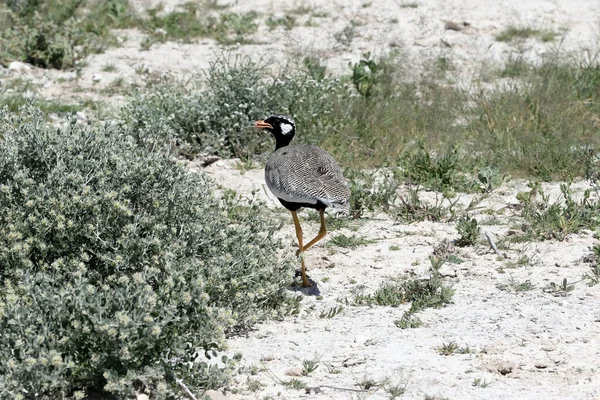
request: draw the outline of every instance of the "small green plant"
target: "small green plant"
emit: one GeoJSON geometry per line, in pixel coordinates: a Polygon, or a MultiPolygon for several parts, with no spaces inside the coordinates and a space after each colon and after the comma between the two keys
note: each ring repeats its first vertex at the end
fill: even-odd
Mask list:
{"type": "Polygon", "coordinates": [[[382,382],[376,380],[370,377],[364,376],[361,380],[357,382],[357,386],[359,386],[362,390],[367,391],[373,388],[377,388],[381,386],[382,382]]]}
{"type": "Polygon", "coordinates": [[[481,378],[474,378],[472,385],[473,386],[477,387],[484,388],[488,387],[490,384],[491,383],[486,380],[481,378]]]}
{"type": "Polygon", "coordinates": [[[501,32],[495,37],[497,41],[506,42],[510,42],[518,39],[537,38],[542,41],[545,42],[553,41],[558,34],[558,33],[550,31],[543,31],[527,27],[520,27],[510,26],[501,32]]]}
{"type": "Polygon", "coordinates": [[[103,64],[102,71],[105,72],[115,72],[118,70],[116,66],[114,64],[108,63],[104,65],[103,64]]]}
{"type": "Polygon", "coordinates": [[[535,285],[528,280],[521,282],[516,281],[512,276],[506,284],[498,284],[496,287],[501,290],[507,290],[511,289],[515,292],[522,292],[531,290],[535,288],[535,285]]]}
{"type": "Polygon", "coordinates": [[[456,246],[471,246],[476,243],[480,236],[481,230],[475,218],[470,218],[466,215],[457,220],[456,228],[460,236],[460,237],[456,242],[456,246]]]}
{"type": "Polygon", "coordinates": [[[464,192],[470,192],[481,191],[480,185],[475,181],[467,177],[465,173],[469,165],[461,155],[458,145],[453,145],[449,152],[444,153],[440,156],[434,157],[430,150],[426,149],[425,144],[421,141],[416,150],[405,155],[401,160],[401,169],[398,173],[411,183],[419,184],[429,189],[448,193],[457,191],[464,192]]]}
{"type": "Polygon", "coordinates": [[[354,64],[350,63],[349,66],[352,71],[351,79],[357,92],[363,97],[368,98],[372,96],[378,83],[379,73],[379,68],[377,62],[372,58],[370,53],[365,53],[359,61],[360,62],[354,64]]]}
{"type": "Polygon", "coordinates": [[[342,305],[338,305],[340,306],[335,306],[326,311],[323,311],[319,316],[319,318],[324,319],[324,318],[329,319],[330,319],[341,313],[344,309],[342,305]]]}
{"type": "Polygon", "coordinates": [[[591,272],[584,274],[584,278],[589,280],[589,286],[594,286],[600,283],[600,245],[594,245],[592,248],[592,253],[591,257],[588,257],[588,260],[591,264],[591,272]]]}
{"type": "Polygon", "coordinates": [[[252,392],[256,392],[260,390],[266,386],[260,381],[256,379],[251,379],[249,376],[246,382],[246,386],[248,390],[252,392]]]}
{"type": "Polygon", "coordinates": [[[569,284],[566,277],[560,283],[550,282],[548,286],[544,288],[544,292],[554,294],[552,295],[565,297],[569,295],[573,291],[575,287],[574,283],[569,284]]]}
{"type": "Polygon", "coordinates": [[[399,184],[390,172],[385,171],[371,173],[353,170],[346,170],[344,174],[349,183],[349,187],[351,192],[350,201],[350,216],[355,219],[360,218],[368,211],[372,211],[380,210],[388,212],[394,209],[393,205],[395,201],[399,184]]]}
{"type": "Polygon", "coordinates": [[[334,38],[341,46],[345,47],[349,47],[354,39],[356,35],[356,28],[354,23],[350,23],[340,31],[334,34],[334,38]]]}
{"type": "Polygon", "coordinates": [[[442,346],[441,346],[437,348],[438,354],[446,356],[454,354],[459,348],[459,346],[454,342],[452,341],[447,343],[443,343],[442,346]]]}
{"type": "Polygon", "coordinates": [[[285,386],[295,390],[301,390],[306,388],[306,384],[300,380],[295,378],[293,378],[287,381],[281,381],[280,383],[285,386]]]}
{"type": "Polygon", "coordinates": [[[481,183],[483,185],[482,190],[485,192],[490,192],[495,188],[500,186],[504,180],[504,177],[500,175],[499,169],[494,166],[486,166],[479,171],[477,175],[478,179],[481,183]]]}
{"type": "Polygon", "coordinates": [[[408,384],[408,381],[403,382],[393,383],[386,381],[383,386],[388,396],[389,400],[394,400],[404,395],[406,391],[406,388],[408,384]]]}
{"type": "Polygon", "coordinates": [[[337,374],[341,373],[340,369],[339,369],[332,364],[328,363],[326,363],[325,366],[327,370],[327,373],[332,374],[337,374]]]}
{"type": "Polygon", "coordinates": [[[302,374],[303,376],[307,376],[311,374],[313,372],[319,367],[319,363],[318,361],[310,360],[304,360],[303,363],[302,374]]]}
{"type": "Polygon", "coordinates": [[[460,347],[455,351],[459,354],[472,354],[474,351],[468,346],[463,346],[465,347],[460,347]]]}
{"type": "Polygon", "coordinates": [[[286,15],[283,17],[276,17],[270,16],[265,22],[269,30],[273,30],[278,27],[282,27],[286,30],[290,30],[295,27],[297,23],[295,17],[291,15],[286,15]]]}
{"type": "Polygon", "coordinates": [[[340,234],[335,236],[329,241],[329,245],[333,246],[337,246],[347,248],[355,249],[360,246],[364,246],[368,244],[373,243],[373,241],[361,236],[357,236],[353,234],[352,236],[347,236],[343,234],[340,234]]]}
{"type": "Polygon", "coordinates": [[[389,248],[390,251],[400,251],[401,249],[401,247],[397,245],[390,245],[389,248]]]}

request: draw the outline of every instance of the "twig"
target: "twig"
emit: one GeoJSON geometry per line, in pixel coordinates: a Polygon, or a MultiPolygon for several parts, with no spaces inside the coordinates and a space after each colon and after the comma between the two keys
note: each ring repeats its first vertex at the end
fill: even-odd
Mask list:
{"type": "Polygon", "coordinates": [[[490,246],[496,254],[498,254],[498,250],[496,245],[491,235],[490,235],[486,230],[485,235],[490,246]]]}
{"type": "Polygon", "coordinates": [[[182,379],[178,378],[175,379],[176,382],[180,387],[187,395],[190,399],[194,400],[198,400],[185,384],[182,379]]]}

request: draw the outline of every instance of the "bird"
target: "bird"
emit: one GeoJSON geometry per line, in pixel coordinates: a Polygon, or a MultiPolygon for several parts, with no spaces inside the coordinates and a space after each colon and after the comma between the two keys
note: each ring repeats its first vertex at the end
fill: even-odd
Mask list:
{"type": "Polygon", "coordinates": [[[272,115],[264,119],[256,121],[252,127],[269,131],[275,139],[275,150],[269,157],[265,167],[265,179],[267,187],[278,199],[283,206],[291,212],[298,242],[298,248],[296,255],[300,257],[301,267],[302,287],[308,287],[312,286],[306,274],[306,268],[304,260],[304,252],[326,236],[327,232],[324,212],[328,207],[344,212],[349,210],[350,191],[341,169],[332,155],[317,146],[305,144],[289,145],[296,133],[296,127],[293,119],[285,115],[272,115]],[[318,211],[320,218],[320,229],[316,236],[307,243],[303,245],[303,232],[296,212],[302,208],[310,208],[318,211]]]}

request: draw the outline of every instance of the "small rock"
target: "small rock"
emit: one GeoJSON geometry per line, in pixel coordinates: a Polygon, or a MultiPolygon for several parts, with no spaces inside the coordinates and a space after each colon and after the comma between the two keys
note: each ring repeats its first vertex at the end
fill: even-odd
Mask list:
{"type": "Polygon", "coordinates": [[[537,362],[535,365],[536,368],[539,369],[546,369],[548,367],[545,363],[541,362],[537,362]]]}
{"type": "Polygon", "coordinates": [[[76,111],[76,116],[77,120],[82,121],[86,121],[87,119],[86,115],[83,112],[79,111],[77,113],[76,111]]]}
{"type": "Polygon", "coordinates": [[[443,20],[444,24],[445,22],[444,28],[447,30],[461,31],[470,26],[469,22],[456,23],[452,21],[443,20]]]}
{"type": "Polygon", "coordinates": [[[102,80],[102,75],[98,74],[94,74],[92,77],[92,81],[95,83],[96,83],[102,80]]]}
{"type": "Polygon", "coordinates": [[[497,370],[502,376],[512,373],[513,370],[515,366],[509,363],[505,363],[507,364],[502,364],[498,366],[497,370]]]}
{"type": "Polygon", "coordinates": [[[224,392],[216,390],[209,390],[204,393],[205,398],[206,397],[212,400],[228,400],[232,398],[224,393],[224,392]]]}
{"type": "Polygon", "coordinates": [[[322,389],[319,387],[308,387],[305,389],[305,393],[309,395],[314,394],[318,394],[322,393],[322,389]]]}
{"type": "Polygon", "coordinates": [[[137,400],[149,400],[149,396],[145,394],[137,394],[136,399],[137,400]]]}
{"type": "Polygon", "coordinates": [[[293,367],[295,368],[288,369],[285,373],[285,375],[294,377],[298,377],[302,376],[302,369],[298,367],[293,367]]]}
{"type": "Polygon", "coordinates": [[[457,276],[457,271],[452,267],[446,263],[441,266],[439,270],[439,274],[443,277],[452,278],[456,278],[457,276]]]}
{"type": "Polygon", "coordinates": [[[366,360],[364,359],[354,359],[348,358],[350,359],[347,359],[342,363],[343,367],[347,367],[346,368],[359,365],[366,363],[366,360]]]}
{"type": "Polygon", "coordinates": [[[22,62],[16,61],[14,61],[9,64],[8,69],[8,70],[18,72],[23,72],[28,71],[32,68],[31,65],[22,62]]]}
{"type": "Polygon", "coordinates": [[[269,353],[261,356],[261,361],[271,361],[275,359],[275,358],[274,354],[270,353],[269,353]]]}

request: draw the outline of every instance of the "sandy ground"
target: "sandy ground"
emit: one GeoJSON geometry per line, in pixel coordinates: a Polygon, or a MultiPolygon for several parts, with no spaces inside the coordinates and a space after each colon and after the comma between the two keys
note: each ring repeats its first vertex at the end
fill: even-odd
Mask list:
{"type": "MultiPolygon", "coordinates": [[[[340,233],[361,235],[375,242],[353,250],[330,247],[327,239],[306,253],[310,277],[317,283],[320,296],[304,294],[300,315],[266,323],[247,335],[230,340],[230,351],[243,353],[242,368],[232,387],[237,394],[211,392],[212,399],[388,399],[392,385],[406,390],[399,398],[500,399],[600,399],[600,285],[591,288],[581,277],[591,269],[582,259],[596,242],[591,231],[572,236],[563,242],[551,241],[531,243],[494,253],[484,241],[474,247],[454,249],[463,263],[444,265],[443,273],[456,290],[453,303],[443,309],[427,309],[419,314],[423,327],[401,330],[393,324],[407,308],[353,306],[352,300],[357,289],[368,294],[392,276],[427,277],[431,252],[443,241],[459,238],[453,224],[424,222],[404,225],[378,214],[361,222],[356,233],[347,229],[331,232],[329,238],[340,233]],[[550,282],[560,283],[565,277],[576,286],[567,297],[544,292],[550,282]],[[469,354],[440,355],[436,348],[450,342],[472,349],[469,354]],[[522,292],[501,288],[512,280],[519,282],[531,281],[534,289],[522,292]],[[319,367],[307,376],[297,376],[305,360],[317,361],[319,367]],[[345,310],[332,318],[320,318],[321,313],[343,303],[345,310]],[[508,262],[515,262],[524,254],[534,261],[520,268],[507,268],[508,262]],[[301,381],[308,389],[297,390],[282,384],[292,378],[301,381]],[[359,385],[369,381],[379,383],[364,391],[359,385]]],[[[263,22],[270,16],[281,16],[303,5],[312,11],[297,16],[299,26],[288,32],[281,27],[271,31],[262,23],[251,44],[233,48],[234,53],[269,59],[279,66],[298,59],[298,55],[310,53],[320,56],[334,73],[346,71],[348,62],[357,61],[365,51],[376,55],[398,50],[410,63],[408,74],[418,74],[441,56],[452,62],[457,83],[480,79],[488,69],[515,53],[535,62],[558,47],[584,57],[597,49],[600,15],[600,1],[391,0],[355,1],[248,0],[233,2],[231,11],[258,11],[263,22]],[[548,44],[531,38],[514,44],[500,43],[493,38],[507,26],[527,27],[560,32],[559,39],[548,44]],[[355,37],[345,46],[334,36],[353,24],[355,37]],[[469,25],[459,31],[444,28],[447,21],[469,25]]],[[[144,35],[135,30],[118,31],[123,46],[89,57],[79,74],[73,71],[46,71],[19,64],[0,70],[0,84],[16,78],[32,82],[31,94],[68,102],[88,100],[120,104],[125,98],[102,91],[121,77],[126,84],[142,82],[152,75],[166,75],[183,80],[206,69],[222,50],[212,39],[202,39],[192,44],[158,43],[146,52],[139,47],[144,35]],[[101,70],[107,63],[116,66],[114,73],[101,70]]],[[[264,191],[262,170],[240,172],[231,161],[222,161],[204,169],[222,185],[248,195],[256,188],[269,206],[288,217],[274,198],[264,191]]],[[[517,203],[516,193],[526,189],[525,182],[511,182],[493,192],[482,206],[497,212],[500,223],[486,226],[487,214],[474,213],[484,230],[499,239],[518,224],[507,205],[517,203]]],[[[280,231],[290,252],[296,251],[292,221],[280,231]]],[[[134,1],[139,10],[155,6],[159,1],[134,1]]],[[[313,222],[303,222],[308,237],[319,229],[313,222]]],[[[558,183],[544,186],[555,197],[559,191],[558,183]]],[[[177,5],[178,1],[162,1],[168,11],[177,5]]],[[[573,186],[580,192],[589,184],[581,181],[573,186]]]]}
{"type": "MultiPolygon", "coordinates": [[[[403,225],[379,215],[362,222],[356,232],[346,229],[330,232],[330,236],[355,234],[376,241],[372,244],[352,250],[327,246],[327,240],[307,252],[309,275],[317,284],[320,297],[304,295],[301,315],[263,324],[250,334],[230,340],[231,351],[243,353],[242,370],[233,387],[240,393],[224,396],[229,399],[300,398],[327,399],[388,399],[390,386],[405,387],[405,393],[398,398],[423,399],[428,395],[452,399],[600,399],[600,286],[590,287],[582,276],[590,271],[590,265],[582,261],[596,241],[591,231],[572,236],[563,242],[549,241],[517,245],[495,254],[484,239],[474,247],[454,248],[455,254],[464,262],[444,265],[441,272],[456,290],[453,303],[443,309],[428,309],[419,314],[424,326],[412,329],[399,329],[394,323],[408,307],[355,306],[351,303],[357,291],[371,293],[389,278],[399,276],[428,277],[429,255],[445,240],[453,241],[459,237],[453,224],[425,222],[403,225]],[[545,292],[551,282],[560,283],[565,278],[576,285],[568,297],[545,292]],[[437,348],[451,342],[471,349],[469,354],[440,355],[437,348]],[[511,282],[531,282],[533,289],[522,292],[501,288],[511,282]],[[307,376],[298,376],[304,361],[317,361],[319,367],[307,376]],[[320,318],[321,314],[342,303],[344,310],[332,318],[320,318]],[[528,266],[509,268],[524,254],[533,261],[528,266]],[[284,382],[299,379],[308,389],[289,389],[284,382]],[[360,384],[368,381],[379,382],[379,386],[361,392],[360,384]],[[260,390],[251,391],[260,381],[260,390]]],[[[491,193],[475,214],[483,229],[498,239],[521,222],[506,205],[517,204],[516,193],[527,190],[526,182],[511,182],[491,193]],[[494,225],[487,225],[489,210],[494,210],[499,219],[494,225]]],[[[240,172],[233,161],[215,163],[204,170],[218,182],[248,196],[256,188],[269,207],[280,209],[275,198],[263,189],[263,172],[259,170],[240,172]]],[[[281,229],[291,253],[296,249],[293,224],[281,229]]],[[[559,184],[544,184],[544,189],[554,200],[559,197],[559,184]]],[[[306,236],[314,235],[318,229],[317,222],[307,222],[303,214],[306,236]]],[[[571,187],[579,195],[590,185],[579,181],[571,187]]],[[[467,204],[472,196],[462,195],[461,203],[467,204]]]]}

